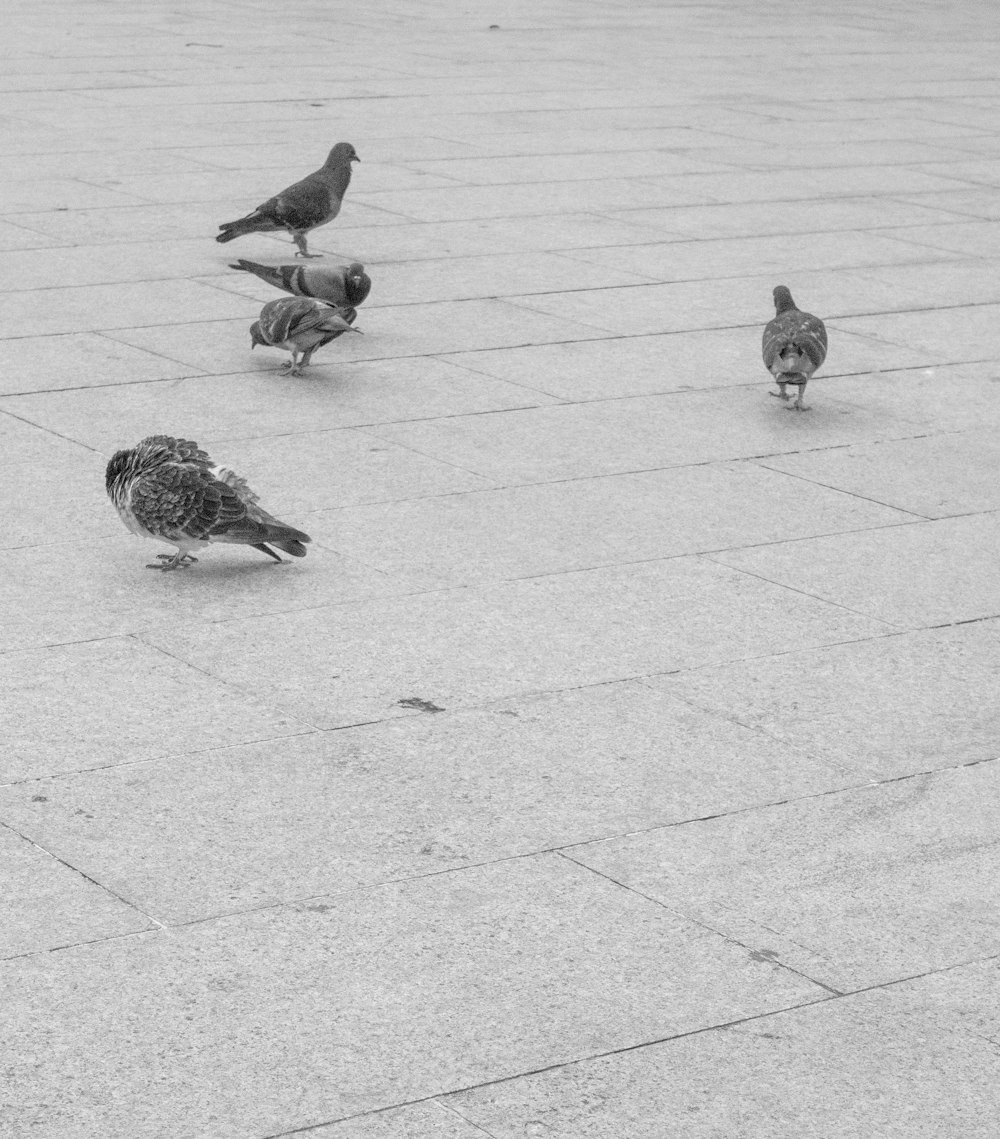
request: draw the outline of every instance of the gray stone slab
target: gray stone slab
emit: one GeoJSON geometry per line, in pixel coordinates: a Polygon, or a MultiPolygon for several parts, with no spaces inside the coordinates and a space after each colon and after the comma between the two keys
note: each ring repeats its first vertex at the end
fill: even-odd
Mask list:
{"type": "Polygon", "coordinates": [[[117,384],[142,383],[149,380],[173,378],[197,373],[198,369],[119,343],[98,333],[78,333],[58,336],[32,336],[0,341],[0,393],[4,394],[117,384]]]}
{"type": "Polygon", "coordinates": [[[956,518],[948,518],[883,529],[772,545],[764,548],[711,555],[714,559],[901,627],[915,628],[994,616],[1000,612],[1000,588],[995,571],[995,552],[1000,536],[1000,517],[995,512],[956,518]]]}
{"type": "MultiPolygon", "coordinates": [[[[422,221],[436,221],[569,212],[604,212],[612,210],[658,206],[699,204],[717,200],[697,189],[679,189],[674,186],[627,178],[607,178],[573,182],[543,182],[528,184],[357,193],[360,203],[387,210],[422,221]]],[[[944,181],[925,175],[932,183],[927,189],[936,189],[945,185],[944,181]]]]}
{"type": "MultiPolygon", "coordinates": [[[[860,778],[847,768],[811,758],[763,733],[691,707],[667,692],[628,682],[540,697],[512,699],[476,711],[426,713],[353,728],[209,750],[222,733],[198,741],[206,750],[167,759],[0,788],[0,819],[159,919],[172,923],[438,872],[856,784],[860,778]]],[[[293,722],[276,720],[275,736],[296,730],[293,722]]],[[[174,748],[194,742],[177,731],[174,748]]],[[[155,693],[155,706],[166,707],[166,693],[155,693]]],[[[241,731],[235,716],[228,730],[241,731]]]]}
{"type": "Polygon", "coordinates": [[[838,318],[828,331],[832,335],[834,328],[873,336],[918,350],[933,352],[942,360],[953,363],[968,361],[1000,359],[1000,304],[973,304],[915,312],[888,312],[880,315],[838,318]]]}
{"type": "Polygon", "coordinates": [[[962,763],[994,759],[997,754],[997,715],[994,703],[983,695],[995,686],[1000,627],[995,619],[862,642],[683,672],[658,680],[646,680],[700,707],[732,718],[806,751],[860,771],[874,778],[890,778],[962,763]]]}
{"type": "Polygon", "coordinates": [[[8,296],[4,303],[6,319],[0,331],[0,339],[111,329],[121,329],[143,324],[154,318],[160,325],[244,316],[248,324],[258,315],[254,305],[237,296],[190,281],[168,280],[131,282],[127,288],[109,284],[70,288],[40,289],[8,296]]]}
{"type": "Polygon", "coordinates": [[[379,295],[401,305],[436,301],[542,293],[568,288],[585,289],[647,282],[651,278],[618,266],[584,264],[581,260],[537,252],[528,257],[521,254],[493,255],[467,258],[423,259],[417,262],[381,263],[378,269],[379,295]]]}
{"type": "Polygon", "coordinates": [[[664,557],[911,521],[913,516],[791,478],[768,473],[750,464],[708,464],[633,475],[622,475],[433,497],[424,500],[327,511],[310,516],[309,525],[316,541],[384,571],[409,575],[432,586],[470,584],[664,557]]]}
{"type": "Polygon", "coordinates": [[[807,414],[793,413],[767,393],[775,388],[761,363],[759,385],[511,411],[498,415],[469,416],[372,427],[367,430],[376,436],[462,466],[499,481],[540,482],[792,452],[885,438],[913,436],[922,432],[919,425],[903,420],[904,406],[896,417],[836,399],[842,380],[831,380],[828,388],[821,375],[809,386],[811,411],[807,414]]]}
{"type": "MultiPolygon", "coordinates": [[[[815,198],[799,201],[784,201],[779,209],[769,202],[734,203],[611,211],[608,216],[636,225],[645,225],[693,238],[755,237],[764,234],[776,235],[828,231],[861,231],[891,227],[907,228],[960,222],[966,219],[953,212],[923,204],[923,195],[908,201],[864,196],[826,199],[815,198]]],[[[887,236],[904,236],[889,232],[887,236]]]]}
{"type": "Polygon", "coordinates": [[[0,249],[5,250],[11,249],[16,250],[37,249],[56,245],[57,243],[54,239],[35,232],[23,226],[6,221],[0,222],[0,249]]]}
{"type": "MultiPolygon", "coordinates": [[[[955,173],[953,163],[965,151],[958,150],[958,141],[944,145],[941,141],[879,140],[868,139],[863,141],[813,144],[798,141],[791,153],[778,148],[766,148],[750,142],[725,146],[704,146],[697,153],[708,161],[729,164],[749,169],[826,168],[863,165],[881,166],[917,163],[940,164],[940,172],[929,165],[925,168],[928,173],[941,172],[950,177],[955,173]]],[[[828,120],[830,112],[828,107],[802,119],[828,120]]],[[[837,109],[838,116],[849,117],[846,103],[837,109]]],[[[781,106],[781,113],[787,116],[793,109],[786,104],[781,106]]]]}
{"type": "Polygon", "coordinates": [[[901,167],[840,166],[834,179],[825,172],[806,169],[784,169],[778,179],[770,171],[748,171],[683,175],[669,178],[653,177],[645,180],[655,185],[666,183],[672,187],[683,187],[693,201],[698,194],[701,200],[740,204],[745,202],[793,200],[821,198],[920,193],[962,189],[960,180],[901,167]]]}
{"type": "Polygon", "coordinates": [[[84,245],[47,251],[43,257],[33,250],[0,252],[0,291],[7,293],[95,284],[122,283],[183,278],[218,272],[228,260],[215,245],[202,240],[174,240],[149,242],[136,241],[119,244],[84,245]]]}
{"type": "MultiPolygon", "coordinates": [[[[365,335],[340,338],[317,354],[304,380],[336,374],[338,361],[386,359],[529,344],[602,338],[600,329],[530,310],[508,301],[493,299],[470,300],[380,307],[374,304],[361,310],[356,325],[365,335]]],[[[113,338],[213,372],[243,372],[260,366],[279,370],[289,355],[278,349],[250,350],[249,326],[259,313],[256,302],[245,301],[231,293],[183,282],[225,299],[230,307],[247,306],[247,315],[241,320],[213,321],[114,329],[113,338]]]]}
{"type": "Polygon", "coordinates": [[[874,413],[891,416],[903,414],[909,422],[923,425],[932,432],[966,431],[988,426],[1000,427],[1000,403],[997,399],[997,384],[1000,379],[1000,359],[954,365],[934,365],[923,368],[881,372],[877,375],[863,375],[843,377],[837,381],[837,396],[849,403],[866,406],[874,413]]]}
{"type": "Polygon", "coordinates": [[[317,1139],[482,1139],[485,1133],[478,1127],[466,1121],[448,1106],[439,1101],[430,1101],[368,1114],[348,1121],[313,1128],[310,1133],[317,1139]]]}
{"type": "Polygon", "coordinates": [[[430,173],[470,184],[487,185],[624,178],[710,172],[726,168],[722,164],[696,157],[681,156],[668,150],[637,150],[588,153],[544,154],[424,161],[417,164],[417,168],[430,173]]]}
{"type": "Polygon", "coordinates": [[[1000,235],[992,222],[970,220],[963,223],[956,219],[950,224],[945,224],[908,227],[905,232],[895,231],[886,231],[887,235],[905,241],[976,257],[988,256],[995,257],[1000,256],[1000,235]]]}
{"type": "Polygon", "coordinates": [[[822,1135],[826,1139],[852,1139],[864,1133],[886,1139],[949,1139],[958,1132],[973,1139],[989,1139],[994,1130],[998,1068],[995,1051],[962,1025],[962,1014],[981,1001],[991,1006],[996,983],[996,965],[987,962],[760,1019],[463,1092],[441,1100],[495,1139],[544,1136],[548,1139],[717,1139],[721,1136],[788,1139],[822,1135]]]}
{"type": "Polygon", "coordinates": [[[898,441],[889,441],[761,460],[768,466],[814,482],[933,518],[1000,509],[1000,489],[994,476],[1000,465],[1000,446],[992,429],[898,441]]]}
{"type": "Polygon", "coordinates": [[[941,308],[944,312],[960,298],[961,304],[978,306],[1000,302],[1000,289],[995,282],[1000,268],[1000,259],[983,257],[978,259],[956,258],[941,262],[927,262],[919,264],[877,266],[860,271],[867,277],[883,282],[911,302],[909,306],[915,309],[941,308]]]}
{"type": "MultiPolygon", "coordinates": [[[[305,559],[285,560],[281,566],[250,547],[224,545],[202,552],[199,563],[183,572],[156,574],[144,568],[159,553],[175,553],[175,547],[133,537],[121,525],[114,536],[95,540],[46,544],[0,552],[0,602],[9,616],[0,628],[0,652],[131,633],[162,622],[172,626],[197,614],[202,620],[225,621],[239,614],[277,612],[403,591],[407,584],[330,552],[313,549],[305,559]]],[[[110,502],[104,506],[115,517],[110,502]]],[[[289,517],[291,525],[302,519],[289,517]]]]}
{"type": "MultiPolygon", "coordinates": [[[[501,217],[459,221],[415,222],[395,225],[344,226],[337,222],[336,237],[338,248],[372,268],[383,262],[464,256],[488,256],[539,251],[553,251],[606,244],[615,245],[635,243],[662,238],[662,232],[647,225],[631,224],[625,214],[618,218],[575,212],[562,212],[555,214],[511,218],[501,217]]],[[[316,240],[324,236],[321,229],[311,239],[316,240]]]]}
{"type": "MultiPolygon", "coordinates": [[[[616,336],[579,343],[567,343],[456,354],[446,358],[474,371],[501,378],[570,401],[598,399],[759,383],[760,329],[748,327],[634,336],[616,336]]],[[[873,372],[937,362],[934,355],[869,337],[839,331],[833,346],[833,353],[816,380],[842,375],[873,372]]],[[[841,399],[843,390],[839,382],[834,390],[841,399]]],[[[892,412],[898,413],[904,405],[898,402],[892,412]]],[[[867,401],[870,378],[864,396],[867,401]]]]}
{"type": "Polygon", "coordinates": [[[121,936],[154,928],[156,923],[0,821],[0,871],[3,875],[4,887],[0,901],[0,959],[42,952],[86,942],[121,936]]]}
{"type": "Polygon", "coordinates": [[[888,313],[916,306],[914,297],[877,277],[874,269],[787,272],[780,283],[773,276],[740,277],[561,292],[518,298],[517,305],[622,335],[725,328],[754,324],[760,331],[773,314],[772,290],[776,283],[788,284],[800,305],[826,320],[871,312],[888,313]]]}
{"type": "Polygon", "coordinates": [[[680,913],[760,950],[777,949],[774,957],[841,991],[875,985],[997,954],[1000,944],[996,881],[1000,856],[991,809],[1000,779],[1000,763],[994,761],[816,797],[573,848],[572,857],[680,913]]]}
{"type": "Polygon", "coordinates": [[[225,452],[236,470],[254,470],[254,488],[273,509],[298,518],[307,526],[305,512],[368,502],[397,501],[455,493],[493,486],[493,482],[452,462],[440,461],[406,447],[388,443],[362,430],[333,430],[226,441],[225,452]]]}
{"type": "Polygon", "coordinates": [[[143,200],[138,196],[88,184],[84,181],[65,178],[53,178],[18,181],[0,181],[0,214],[15,215],[13,219],[16,223],[18,214],[41,209],[48,210],[80,210],[92,208],[126,206],[135,205],[143,200]]]}
{"type": "Polygon", "coordinates": [[[685,558],[523,580],[474,590],[455,590],[390,601],[318,609],[269,618],[149,630],[144,637],[191,664],[262,695],[265,699],[320,726],[331,727],[403,714],[398,701],[416,696],[446,707],[468,706],[513,695],[588,684],[881,635],[888,626],[697,558],[685,558]]]}
{"type": "MultiPolygon", "coordinates": [[[[128,442],[165,430],[206,443],[213,441],[314,431],[318,428],[332,428],[534,406],[556,402],[544,393],[474,373],[467,368],[428,356],[398,360],[353,362],[317,383],[265,369],[250,373],[196,378],[174,383],[137,383],[13,397],[0,401],[0,407],[107,453],[128,442]]],[[[171,365],[157,357],[102,339],[111,349],[186,371],[186,365],[171,365]]]]}
{"type": "Polygon", "coordinates": [[[902,200],[949,212],[964,217],[994,219],[1000,216],[1000,192],[991,187],[978,186],[937,192],[931,194],[901,195],[902,200]]]}
{"type": "Polygon", "coordinates": [[[116,638],[0,655],[0,674],[6,694],[1,719],[6,744],[0,770],[0,784],[93,768],[131,763],[181,751],[217,747],[257,739],[273,739],[310,729],[279,710],[272,709],[152,648],[129,639],[116,638]]]}
{"type": "Polygon", "coordinates": [[[0,467],[19,466],[34,466],[47,462],[54,464],[71,464],[78,461],[87,461],[93,454],[83,447],[50,432],[13,414],[0,411],[0,467]]]}
{"type": "MultiPolygon", "coordinates": [[[[724,278],[766,273],[788,274],[813,269],[838,269],[946,259],[947,253],[897,240],[892,236],[875,237],[869,232],[834,231],[826,232],[690,241],[675,241],[618,247],[574,250],[567,256],[611,269],[665,282],[724,278]]],[[[553,284],[553,292],[560,286],[553,284]]]]}
{"type": "Polygon", "coordinates": [[[124,1139],[186,1131],[231,1139],[305,1127],[613,1048],[801,1003],[821,992],[816,986],[554,855],[542,856],[224,920],[24,960],[5,970],[7,1088],[39,1139],[92,1134],[124,1139]],[[621,944],[630,946],[630,968],[621,970],[621,944]]]}
{"type": "MultiPolygon", "coordinates": [[[[12,506],[5,514],[0,539],[0,549],[10,550],[22,547],[96,538],[115,533],[114,518],[108,516],[104,480],[106,457],[66,443],[58,438],[43,461],[37,456],[26,461],[0,461],[0,477],[3,481],[4,492],[12,506]]],[[[46,440],[42,437],[38,443],[44,448],[46,440]]]]}

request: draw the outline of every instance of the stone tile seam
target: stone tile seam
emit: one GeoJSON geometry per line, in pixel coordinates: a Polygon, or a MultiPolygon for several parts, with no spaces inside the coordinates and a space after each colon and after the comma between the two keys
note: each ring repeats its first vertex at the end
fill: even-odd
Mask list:
{"type": "MultiPolygon", "coordinates": [[[[318,726],[309,722],[300,715],[261,698],[259,694],[243,687],[234,681],[216,675],[192,661],[185,660],[162,645],[152,643],[141,639],[141,631],[124,635],[119,638],[130,641],[146,650],[150,649],[176,662],[245,697],[248,701],[288,719],[292,724],[301,724],[307,731],[294,733],[294,736],[312,734],[321,730],[318,726]]],[[[268,738],[280,739],[289,737],[279,736],[268,738]]],[[[215,749],[198,749],[204,751],[215,749]]],[[[120,639],[116,637],[107,639],[120,639]]]]}
{"type": "MultiPolygon", "coordinates": [[[[886,502],[853,490],[837,487],[799,472],[786,471],[759,459],[748,460],[754,466],[779,473],[787,474],[806,483],[843,494],[867,502],[910,515],[914,521],[929,521],[938,520],[940,516],[927,514],[916,510],[886,502]]],[[[967,511],[960,515],[947,515],[946,517],[973,516],[982,513],[996,512],[994,507],[979,511],[967,511]]],[[[903,441],[927,438],[940,438],[953,432],[943,432],[939,434],[912,436],[903,441]]],[[[851,531],[841,531],[836,533],[852,533],[864,530],[882,528],[879,526],[861,527],[851,531]]],[[[859,444],[845,444],[828,448],[828,450],[844,450],[859,444]]],[[[739,547],[745,549],[775,544],[768,542],[739,547]]],[[[872,444],[861,445],[876,445],[897,440],[877,440],[872,444]]],[[[720,549],[704,553],[715,553],[728,552],[720,549]]],[[[828,535],[817,535],[817,537],[831,535],[836,532],[831,531],[828,535]]],[[[805,452],[794,452],[788,454],[801,454],[805,452]]],[[[796,537],[787,541],[798,541],[796,537]]]]}
{"type": "MultiPolygon", "coordinates": [[[[762,572],[757,572],[746,567],[734,567],[712,555],[699,554],[694,556],[717,565],[724,566],[746,575],[801,595],[817,602],[837,608],[885,626],[890,630],[899,632],[908,631],[913,627],[897,623],[854,608],[843,603],[785,582],[775,581],[762,572]]],[[[887,527],[891,529],[900,527],[929,524],[931,520],[920,520],[913,522],[903,522],[887,527]]],[[[816,538],[808,539],[790,539],[791,542],[816,541],[816,538]]]]}
{"type": "MultiPolygon", "coordinates": [[[[716,928],[705,920],[689,913],[683,908],[676,908],[645,892],[616,878],[612,875],[575,859],[564,850],[557,850],[558,855],[584,871],[589,871],[628,893],[639,897],[672,915],[708,931],[731,945],[741,948],[750,956],[756,951],[754,947],[716,928]]],[[[770,964],[805,980],[835,997],[843,996],[844,992],[814,978],[776,957],[770,964]]],[[[777,936],[801,949],[811,956],[825,957],[817,951],[800,944],[779,931],[771,930],[777,936]]]]}
{"type": "MultiPolygon", "coordinates": [[[[692,818],[525,852],[521,852],[468,864],[361,884],[345,889],[280,899],[178,922],[164,922],[143,911],[140,907],[19,832],[11,825],[0,819],[0,825],[7,827],[23,839],[120,900],[155,924],[157,928],[144,930],[13,955],[5,960],[13,960],[131,937],[169,933],[216,921],[234,921],[249,914],[274,910],[295,909],[313,900],[345,898],[353,895],[391,888],[426,879],[455,875],[512,862],[528,861],[547,855],[558,856],[641,897],[657,906],[711,929],[714,933],[737,944],[744,944],[705,924],[702,920],[672,909],[660,900],[651,897],[571,857],[566,851],[661,831],[828,797],[876,790],[885,785],[921,778],[932,778],[964,768],[999,762],[998,757],[964,762],[947,767],[850,785],[692,818]]],[[[855,990],[842,992],[800,973],[812,983],[839,995],[847,995],[855,990]]],[[[162,763],[167,757],[160,757],[143,763],[162,763]]],[[[930,972],[937,972],[957,966],[952,964],[930,972]]],[[[800,947],[815,956],[822,955],[805,947],[800,947]]],[[[987,960],[998,954],[969,960],[987,960]]],[[[787,934],[777,933],[788,941],[787,934]]],[[[995,846],[995,842],[981,845],[995,846]]]]}
{"type": "MultiPolygon", "coordinates": [[[[152,928],[142,931],[133,931],[140,933],[158,932],[169,927],[144,910],[136,903],[127,899],[109,886],[94,878],[68,860],[23,833],[7,820],[2,819],[0,825],[15,835],[21,840],[97,888],[102,892],[114,898],[146,920],[152,928]]],[[[30,953],[16,956],[29,956],[34,955],[30,953]]],[[[93,941],[102,941],[107,939],[99,938],[93,941]]],[[[70,948],[73,946],[66,946],[62,948],[70,948]]]]}

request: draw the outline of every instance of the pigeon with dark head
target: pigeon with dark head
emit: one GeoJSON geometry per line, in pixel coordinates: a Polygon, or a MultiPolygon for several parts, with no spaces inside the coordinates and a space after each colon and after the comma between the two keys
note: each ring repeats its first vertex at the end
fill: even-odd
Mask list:
{"type": "Polygon", "coordinates": [[[314,299],[301,297],[288,297],[269,302],[261,309],[260,318],[251,325],[251,349],[261,345],[281,348],[291,353],[292,359],[288,366],[289,375],[300,375],[302,368],[308,366],[315,350],[329,343],[345,332],[357,332],[361,330],[351,327],[358,313],[352,308],[339,311],[314,299]]]}
{"type": "Polygon", "coordinates": [[[224,243],[249,233],[285,230],[290,233],[298,249],[298,256],[307,257],[320,256],[307,253],[306,235],[312,230],[333,220],[340,211],[344,195],[351,179],[351,163],[360,160],[352,143],[340,142],[334,146],[321,168],[270,198],[245,217],[220,225],[221,232],[215,240],[224,243]]]}
{"type": "Polygon", "coordinates": [[[175,555],[163,554],[146,568],[166,570],[184,568],[198,560],[191,552],[212,543],[246,544],[282,562],[271,546],[294,557],[305,557],[309,536],[283,523],[264,510],[244,479],[228,468],[218,466],[194,441],[159,435],[144,438],[136,447],[116,452],[106,467],[106,490],[128,530],[140,536],[154,538],[178,547],[175,555]]]}
{"type": "Polygon", "coordinates": [[[775,378],[779,391],[769,393],[787,402],[787,385],[798,387],[797,398],[791,406],[798,410],[808,410],[802,402],[807,382],[824,361],[827,353],[827,333],[822,320],[811,314],[798,310],[787,286],[777,286],[773,291],[776,315],[766,326],[763,334],[762,349],[764,364],[775,378]]]}
{"type": "Polygon", "coordinates": [[[361,263],[355,262],[345,266],[327,266],[291,265],[269,266],[245,259],[241,259],[229,267],[251,273],[270,284],[295,296],[311,297],[340,308],[356,307],[366,299],[371,289],[371,280],[361,263]]]}

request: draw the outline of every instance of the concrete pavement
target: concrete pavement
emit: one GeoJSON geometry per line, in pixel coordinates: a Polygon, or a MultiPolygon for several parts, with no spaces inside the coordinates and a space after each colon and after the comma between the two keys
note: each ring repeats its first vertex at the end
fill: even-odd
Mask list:
{"type": "Polygon", "coordinates": [[[0,425],[3,516],[0,649],[0,1137],[44,1139],[826,1139],[996,1136],[1000,1095],[998,764],[1000,312],[1000,90],[992,4],[599,3],[582,0],[265,5],[254,0],[173,5],[43,0],[0,16],[0,425]],[[366,264],[374,283],[352,335],[321,349],[303,378],[281,375],[282,353],[250,349],[248,326],[275,290],[228,265],[238,257],[291,261],[283,234],[214,244],[215,229],[315,167],[340,139],[362,155],[339,220],[309,236],[313,251],[366,264]],[[103,491],[107,457],[151,432],[187,436],[245,476],[271,511],[314,536],[307,559],[279,567],[248,548],[214,546],[188,571],[159,575],[142,568],[159,549],[126,533],[103,491]],[[800,415],[769,398],[759,339],[778,282],[827,323],[831,349],[800,415]]]}

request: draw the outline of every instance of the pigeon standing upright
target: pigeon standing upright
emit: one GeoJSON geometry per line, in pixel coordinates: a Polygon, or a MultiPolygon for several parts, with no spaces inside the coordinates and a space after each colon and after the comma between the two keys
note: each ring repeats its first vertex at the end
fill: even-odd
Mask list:
{"type": "Polygon", "coordinates": [[[230,264],[230,268],[246,271],[274,286],[296,296],[311,297],[341,308],[359,306],[367,297],[371,288],[371,280],[361,263],[354,262],[346,266],[321,266],[293,265],[269,266],[241,258],[237,263],[230,264]]]}
{"type": "Polygon", "coordinates": [[[339,213],[344,195],[351,179],[351,163],[360,160],[352,143],[340,142],[334,146],[321,168],[270,198],[245,217],[219,225],[221,232],[216,238],[217,242],[224,243],[243,235],[256,232],[271,232],[284,229],[289,232],[298,248],[297,256],[308,257],[321,256],[307,252],[306,233],[333,220],[339,213]]]}
{"type": "Polygon", "coordinates": [[[106,490],[128,530],[138,535],[158,539],[178,547],[175,555],[163,554],[146,568],[169,570],[184,568],[198,560],[190,551],[214,542],[249,545],[282,562],[270,545],[294,557],[304,557],[310,536],[277,520],[258,505],[258,497],[232,469],[217,466],[195,442],[157,434],[143,439],[136,447],[114,453],[106,468],[106,490]]]}
{"type": "Polygon", "coordinates": [[[786,401],[790,399],[785,388],[790,384],[798,387],[797,399],[791,406],[798,410],[808,410],[802,402],[804,391],[808,380],[824,361],[827,353],[827,336],[824,324],[817,316],[798,310],[787,286],[778,286],[772,291],[777,315],[765,326],[762,342],[764,364],[775,378],[779,391],[768,393],[786,401]]]}
{"type": "Polygon", "coordinates": [[[301,375],[301,369],[309,365],[312,355],[316,349],[332,341],[345,332],[361,332],[351,326],[358,313],[352,308],[340,312],[312,298],[298,297],[286,297],[269,302],[262,308],[259,319],[250,326],[251,350],[258,345],[279,347],[291,353],[292,358],[288,367],[290,375],[301,375]]]}

